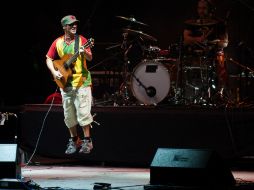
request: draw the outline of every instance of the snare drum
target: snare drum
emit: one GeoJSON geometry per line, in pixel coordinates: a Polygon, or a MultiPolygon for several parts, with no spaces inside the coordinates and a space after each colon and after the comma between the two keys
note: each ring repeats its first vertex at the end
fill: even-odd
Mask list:
{"type": "Polygon", "coordinates": [[[165,66],[161,63],[157,61],[153,60],[149,60],[145,59],[136,66],[131,76],[130,82],[131,86],[131,90],[134,96],[139,102],[144,104],[147,105],[156,105],[164,99],[166,98],[169,93],[170,89],[170,73],[167,67],[165,66]]]}

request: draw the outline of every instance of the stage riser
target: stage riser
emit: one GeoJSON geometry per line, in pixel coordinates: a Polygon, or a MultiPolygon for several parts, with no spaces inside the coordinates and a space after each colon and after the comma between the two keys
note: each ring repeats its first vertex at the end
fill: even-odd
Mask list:
{"type": "MultiPolygon", "coordinates": [[[[69,138],[68,131],[63,122],[63,111],[58,107],[49,113],[44,125],[36,152],[40,155],[59,158],[72,158],[91,161],[114,162],[149,165],[158,147],[173,148],[207,148],[215,150],[225,159],[230,159],[240,155],[247,155],[254,154],[254,142],[253,138],[254,130],[253,126],[254,120],[254,113],[246,111],[240,111],[228,112],[217,110],[164,109],[139,107],[141,108],[121,107],[105,107],[93,108],[93,113],[96,113],[95,121],[99,122],[100,126],[94,123],[91,131],[94,145],[94,149],[92,153],[88,155],[75,154],[67,157],[64,153],[69,138]]],[[[27,107],[20,115],[20,122],[21,132],[20,137],[21,145],[32,152],[37,141],[48,106],[44,105],[41,107],[31,108],[27,107]]]]}

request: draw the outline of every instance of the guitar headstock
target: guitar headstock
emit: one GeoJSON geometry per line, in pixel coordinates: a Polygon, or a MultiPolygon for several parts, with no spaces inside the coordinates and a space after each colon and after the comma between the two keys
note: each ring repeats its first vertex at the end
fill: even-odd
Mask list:
{"type": "Polygon", "coordinates": [[[84,43],[84,48],[86,48],[90,47],[90,48],[94,47],[94,39],[93,38],[89,38],[85,44],[84,43]]]}

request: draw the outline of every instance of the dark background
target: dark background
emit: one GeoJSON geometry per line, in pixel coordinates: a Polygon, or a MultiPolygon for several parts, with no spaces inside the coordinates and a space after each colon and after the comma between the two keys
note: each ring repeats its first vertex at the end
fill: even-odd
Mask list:
{"type": "MultiPolygon", "coordinates": [[[[2,6],[1,21],[2,44],[1,79],[1,90],[0,94],[1,106],[10,105],[17,105],[29,103],[42,103],[48,95],[55,91],[56,85],[51,76],[45,64],[45,56],[53,40],[63,33],[60,23],[61,18],[68,14],[74,14],[80,21],[78,32],[87,37],[93,37],[95,40],[95,45],[93,49],[94,59],[87,64],[91,70],[108,70],[121,68],[121,57],[113,56],[120,51],[117,47],[109,50],[106,48],[122,43],[122,29],[130,23],[115,16],[123,16],[128,17],[132,14],[138,20],[150,26],[142,26],[138,29],[154,37],[158,40],[154,45],[166,50],[173,44],[180,43],[185,20],[191,18],[195,14],[196,8],[196,0],[172,0],[168,1],[164,0],[148,1],[143,0],[113,1],[94,0],[74,1],[36,1],[30,2],[22,1],[17,3],[11,1],[2,6]]],[[[229,45],[226,49],[226,58],[232,58],[244,66],[248,66],[254,68],[253,46],[254,38],[254,3],[250,0],[216,0],[215,3],[217,16],[223,19],[227,22],[229,33],[229,45]]],[[[228,61],[229,72],[238,73],[240,68],[233,63],[228,61]]]]}

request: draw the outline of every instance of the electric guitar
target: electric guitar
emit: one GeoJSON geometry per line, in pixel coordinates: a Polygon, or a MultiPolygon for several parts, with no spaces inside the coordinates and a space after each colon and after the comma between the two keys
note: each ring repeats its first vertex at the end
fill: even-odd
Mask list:
{"type": "MultiPolygon", "coordinates": [[[[76,60],[79,55],[79,51],[77,51],[73,54],[68,54],[64,55],[61,59],[57,60],[54,60],[53,63],[55,70],[59,70],[62,75],[63,75],[60,79],[56,79],[56,77],[54,80],[58,86],[60,88],[64,89],[69,78],[72,74],[72,69],[71,69],[76,60]]],[[[94,45],[94,39],[92,38],[90,38],[85,44],[80,47],[80,49],[83,48],[93,47],[94,45]]]]}

